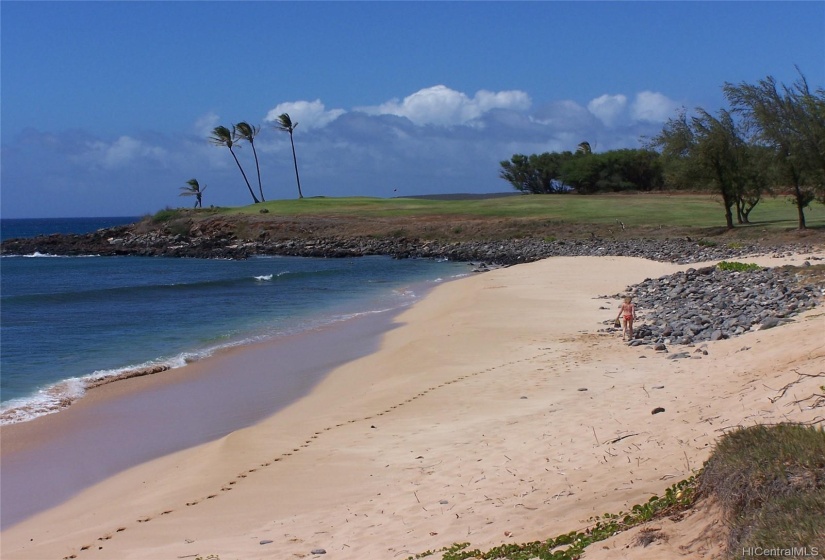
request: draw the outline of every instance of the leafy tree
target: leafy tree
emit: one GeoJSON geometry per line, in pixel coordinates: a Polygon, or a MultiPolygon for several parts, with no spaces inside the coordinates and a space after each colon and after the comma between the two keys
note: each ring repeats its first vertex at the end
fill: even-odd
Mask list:
{"type": "Polygon", "coordinates": [[[301,188],[296,155],[293,136],[293,133],[298,124],[297,122],[293,123],[290,117],[286,112],[278,116],[278,124],[276,125],[276,129],[289,133],[292,149],[293,159],[299,198],[300,199],[304,198],[301,189],[301,188]]]}
{"type": "Polygon", "coordinates": [[[255,161],[259,188],[260,197],[262,202],[266,200],[265,199],[262,189],[259,161],[257,155],[254,143],[254,139],[260,131],[260,128],[249,125],[247,122],[240,122],[233,127],[236,138],[248,141],[252,147],[254,157],[255,161]]]}
{"type": "Polygon", "coordinates": [[[653,138],[651,146],[660,148],[666,165],[671,166],[669,179],[711,188],[720,194],[725,211],[726,226],[730,229],[734,227],[733,210],[737,206],[737,215],[742,219],[744,208],[748,214],[759,199],[747,185],[752,185],[752,171],[747,158],[747,144],[740,130],[729,111],[721,110],[718,118],[700,108],[697,116],[689,119],[683,110],[676,118],[668,120],[660,134],[653,138]],[[745,203],[744,197],[746,192],[750,203],[745,203]]]}
{"type": "Polygon", "coordinates": [[[209,138],[210,142],[218,146],[226,146],[229,150],[233,157],[245,181],[251,195],[255,204],[260,202],[253,191],[245,173],[233,149],[234,148],[236,136],[237,138],[234,125],[232,132],[226,126],[218,126],[213,129],[212,137],[209,138]]]}
{"type": "Polygon", "coordinates": [[[688,120],[687,113],[682,109],[676,118],[669,119],[660,133],[648,142],[647,148],[659,150],[663,169],[663,174],[666,187],[676,189],[695,184],[702,180],[690,164],[691,151],[695,143],[695,139],[693,131],[688,120]]]}
{"type": "Polygon", "coordinates": [[[206,188],[206,184],[201,188],[198,181],[194,178],[187,181],[187,187],[181,187],[182,193],[181,191],[180,196],[195,196],[196,198],[194,208],[202,207],[202,194],[206,188]]]}
{"type": "Polygon", "coordinates": [[[661,188],[664,183],[659,154],[651,150],[622,149],[586,155],[582,150],[565,162],[562,168],[561,178],[583,195],[597,192],[616,192],[630,190],[648,191],[661,188]]]}
{"type": "Polygon", "coordinates": [[[592,194],[598,191],[602,168],[597,155],[584,156],[578,152],[575,157],[568,158],[564,162],[561,169],[561,176],[564,182],[574,188],[577,193],[582,194],[592,194]]]}
{"type": "Polygon", "coordinates": [[[742,178],[741,173],[741,154],[744,143],[736,130],[736,126],[729,111],[721,110],[718,119],[700,108],[698,116],[692,119],[696,140],[695,153],[697,157],[697,163],[704,168],[705,173],[716,186],[725,208],[726,226],[730,229],[734,228],[732,210],[738,199],[739,184],[742,178]]]}
{"type": "Polygon", "coordinates": [[[804,210],[819,195],[825,202],[825,91],[821,88],[813,92],[801,72],[799,79],[790,86],[778,85],[775,79],[769,76],[755,84],[742,83],[738,85],[726,83],[723,89],[728,100],[734,109],[745,117],[746,121],[755,131],[756,140],[771,149],[783,181],[789,182],[793,190],[793,201],[797,208],[799,229],[806,229],[804,210]]]}
{"type": "Polygon", "coordinates": [[[553,153],[533,154],[529,156],[518,154],[513,155],[509,161],[500,161],[501,170],[498,176],[512,184],[515,189],[525,193],[540,194],[562,192],[565,188],[559,181],[561,167],[564,159],[572,155],[566,151],[567,157],[563,154],[553,153]]]}
{"type": "Polygon", "coordinates": [[[761,200],[763,194],[773,192],[772,186],[776,172],[772,164],[770,152],[764,147],[750,143],[745,146],[742,156],[742,167],[740,180],[737,193],[736,205],[737,221],[741,224],[750,223],[749,214],[761,200]]]}
{"type": "Polygon", "coordinates": [[[539,192],[534,181],[534,172],[530,165],[528,156],[521,154],[514,154],[509,161],[505,160],[500,162],[501,169],[499,173],[499,177],[509,182],[517,190],[522,192],[535,193],[539,192]]]}

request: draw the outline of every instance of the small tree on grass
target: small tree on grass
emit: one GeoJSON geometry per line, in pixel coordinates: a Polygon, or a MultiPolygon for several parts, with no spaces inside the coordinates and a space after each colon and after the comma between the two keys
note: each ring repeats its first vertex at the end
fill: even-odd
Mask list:
{"type": "Polygon", "coordinates": [[[199,182],[194,178],[187,181],[187,186],[181,187],[182,193],[181,191],[180,196],[195,196],[196,198],[194,208],[202,207],[202,193],[206,190],[206,185],[200,188],[199,182]]]}
{"type": "Polygon", "coordinates": [[[704,185],[720,193],[725,211],[725,221],[728,229],[734,228],[734,208],[737,207],[737,216],[740,222],[759,200],[759,193],[754,193],[752,188],[750,163],[748,157],[748,147],[739,127],[728,110],[720,110],[718,118],[699,107],[697,116],[689,118],[683,110],[676,118],[669,119],[661,133],[652,139],[651,146],[661,150],[670,179],[679,183],[704,185]]]}
{"type": "Polygon", "coordinates": [[[799,79],[790,86],[778,85],[775,79],[769,76],[755,84],[742,83],[738,85],[726,83],[723,89],[728,100],[736,112],[741,113],[755,132],[756,141],[772,150],[773,156],[785,184],[790,184],[793,190],[793,201],[797,208],[799,229],[806,229],[804,209],[820,195],[825,202],[825,92],[822,88],[812,91],[801,71],[799,79]]]}

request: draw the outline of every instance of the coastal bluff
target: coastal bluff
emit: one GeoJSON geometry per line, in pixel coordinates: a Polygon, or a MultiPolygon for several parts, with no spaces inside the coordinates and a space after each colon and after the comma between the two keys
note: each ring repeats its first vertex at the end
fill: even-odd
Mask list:
{"type": "Polygon", "coordinates": [[[356,220],[262,218],[258,216],[214,216],[201,219],[186,218],[157,223],[148,218],[133,224],[103,229],[87,234],[58,234],[5,240],[0,247],[3,256],[43,254],[67,256],[90,255],[233,259],[243,259],[260,255],[269,255],[334,258],[382,255],[397,258],[428,258],[485,263],[504,266],[535,261],[554,256],[629,256],[679,264],[741,258],[751,254],[782,254],[790,251],[805,252],[822,243],[822,239],[804,237],[792,243],[715,242],[684,235],[665,236],[648,232],[635,232],[632,237],[608,228],[568,236],[506,237],[492,225],[489,231],[477,230],[468,238],[456,240],[420,236],[411,228],[400,227],[388,232],[385,224],[352,225],[356,220]]]}

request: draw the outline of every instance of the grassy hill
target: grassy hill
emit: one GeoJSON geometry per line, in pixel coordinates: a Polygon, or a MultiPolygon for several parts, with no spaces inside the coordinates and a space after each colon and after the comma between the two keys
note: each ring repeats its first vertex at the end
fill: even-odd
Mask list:
{"type": "Polygon", "coordinates": [[[716,197],[708,194],[619,194],[615,195],[536,195],[484,197],[452,195],[448,197],[382,198],[355,197],[341,198],[323,197],[272,201],[236,208],[209,208],[195,211],[166,210],[154,215],[154,221],[216,217],[243,221],[252,234],[264,230],[277,237],[347,235],[389,236],[463,241],[473,239],[537,238],[642,237],[654,238],[688,236],[700,238],[721,236],[731,240],[751,240],[792,241],[802,238],[820,238],[825,234],[825,205],[815,204],[806,211],[808,232],[797,232],[796,209],[786,197],[768,198],[761,202],[751,214],[751,223],[739,225],[731,232],[724,228],[724,210],[716,197]]]}

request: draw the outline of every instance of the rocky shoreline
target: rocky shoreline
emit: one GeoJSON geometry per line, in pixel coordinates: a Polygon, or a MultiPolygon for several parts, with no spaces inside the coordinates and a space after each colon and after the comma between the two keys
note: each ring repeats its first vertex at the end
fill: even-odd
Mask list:
{"type": "MultiPolygon", "coordinates": [[[[553,256],[630,256],[680,264],[740,258],[753,254],[786,254],[791,248],[780,246],[769,247],[735,243],[719,244],[684,237],[665,239],[622,239],[593,237],[586,240],[549,240],[529,238],[488,241],[440,241],[387,236],[383,237],[359,236],[320,237],[283,239],[241,240],[233,232],[217,229],[208,232],[196,228],[185,234],[175,234],[159,229],[141,233],[135,225],[105,229],[85,235],[54,235],[6,240],[0,247],[1,255],[22,255],[43,254],[76,256],[81,255],[238,259],[261,255],[271,255],[332,258],[383,255],[399,258],[430,258],[504,266],[534,261],[553,256]]],[[[797,252],[813,251],[812,247],[797,244],[792,249],[797,252]]]]}
{"type": "MultiPolygon", "coordinates": [[[[627,288],[627,294],[632,296],[637,309],[638,317],[633,339],[629,342],[629,346],[652,345],[656,351],[668,352],[667,345],[694,346],[701,343],[734,337],[750,331],[768,329],[789,321],[796,315],[820,305],[825,295],[825,284],[820,275],[806,282],[797,268],[764,268],[746,271],[730,271],[714,266],[688,270],[656,279],[651,279],[627,288]]],[[[687,351],[669,355],[669,358],[682,358],[693,357],[687,351]]],[[[619,300],[623,294],[616,294],[608,298],[619,300]]],[[[609,326],[606,331],[614,332],[620,330],[609,326]]],[[[696,353],[703,353],[701,347],[696,353]]]]}

